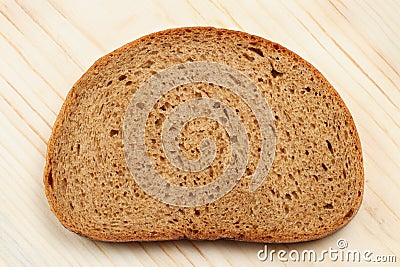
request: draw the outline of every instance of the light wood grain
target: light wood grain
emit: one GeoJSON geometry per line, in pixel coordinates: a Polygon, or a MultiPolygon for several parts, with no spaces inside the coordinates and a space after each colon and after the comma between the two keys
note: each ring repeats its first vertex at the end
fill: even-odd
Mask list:
{"type": "MultiPolygon", "coordinates": [[[[44,193],[42,179],[47,141],[53,124],[65,97],[72,85],[95,60],[110,51],[145,34],[172,27],[206,25],[246,31],[280,43],[299,54],[320,70],[338,91],[353,115],[361,139],[365,164],[366,185],[364,202],[357,216],[347,227],[324,239],[307,243],[284,245],[269,245],[271,250],[314,249],[318,251],[335,246],[338,238],[346,238],[351,249],[368,249],[377,254],[397,256],[397,265],[400,260],[400,118],[400,3],[396,1],[225,1],[221,0],[199,1],[165,1],[159,0],[143,1],[117,0],[111,1],[1,0],[0,7],[0,190],[0,265],[69,265],[100,266],[104,265],[159,266],[250,266],[254,265],[285,266],[290,264],[278,261],[261,263],[257,258],[257,253],[264,245],[230,241],[183,241],[115,244],[96,242],[78,236],[64,229],[50,211],[44,193]]],[[[317,263],[306,263],[308,267],[317,263]]]]}

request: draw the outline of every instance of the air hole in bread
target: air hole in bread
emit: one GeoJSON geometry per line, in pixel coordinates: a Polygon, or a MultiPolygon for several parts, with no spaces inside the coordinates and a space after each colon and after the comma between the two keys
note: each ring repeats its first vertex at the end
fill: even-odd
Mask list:
{"type": "Polygon", "coordinates": [[[53,190],[53,178],[52,171],[50,168],[49,176],[48,177],[48,181],[47,179],[48,183],[53,190]]]}
{"type": "Polygon", "coordinates": [[[159,127],[162,126],[162,122],[161,119],[156,119],[155,121],[155,125],[159,127]]]}
{"type": "Polygon", "coordinates": [[[354,210],[352,207],[346,214],[344,217],[344,219],[348,219],[351,218],[354,212],[354,210]]]}
{"type": "Polygon", "coordinates": [[[261,49],[253,47],[249,47],[248,50],[252,51],[258,54],[259,56],[264,57],[264,55],[262,51],[261,50],[261,49]]]}
{"type": "Polygon", "coordinates": [[[119,76],[118,80],[121,81],[125,80],[127,77],[126,75],[122,75],[120,76],[119,76]]]}
{"type": "Polygon", "coordinates": [[[245,172],[247,176],[251,175],[253,173],[251,169],[248,168],[247,167],[245,172]]]}
{"type": "Polygon", "coordinates": [[[271,76],[272,74],[273,78],[279,77],[283,75],[283,73],[279,72],[274,69],[271,70],[271,76]]]}
{"type": "Polygon", "coordinates": [[[324,207],[323,205],[324,209],[333,209],[333,205],[331,203],[327,203],[329,204],[325,204],[324,207]]]}
{"type": "Polygon", "coordinates": [[[113,128],[110,132],[110,137],[112,137],[116,135],[118,135],[119,131],[114,129],[113,128]]]}
{"type": "Polygon", "coordinates": [[[142,68],[150,68],[155,62],[151,60],[146,61],[144,64],[141,65],[142,68]]]}
{"type": "Polygon", "coordinates": [[[289,207],[286,205],[285,204],[284,210],[286,214],[289,213],[289,207]]]}
{"type": "Polygon", "coordinates": [[[322,167],[326,172],[328,170],[327,166],[323,163],[322,162],[322,167]]]}
{"type": "Polygon", "coordinates": [[[329,151],[333,154],[333,151],[331,143],[327,140],[326,139],[326,143],[328,146],[329,151]]]}
{"type": "Polygon", "coordinates": [[[245,53],[243,53],[243,56],[248,60],[252,62],[252,60],[253,62],[255,58],[245,53]]]}

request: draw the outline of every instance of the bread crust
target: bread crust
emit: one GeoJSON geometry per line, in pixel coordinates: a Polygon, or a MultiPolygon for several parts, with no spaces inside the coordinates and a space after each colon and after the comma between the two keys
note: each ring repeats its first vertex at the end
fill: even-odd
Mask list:
{"type": "Polygon", "coordinates": [[[324,230],[316,231],[312,233],[299,233],[297,236],[293,235],[270,235],[269,237],[261,236],[239,236],[228,229],[224,233],[218,232],[212,234],[170,233],[159,233],[154,236],[150,233],[141,233],[140,236],[127,233],[122,234],[114,233],[102,233],[88,229],[84,232],[63,216],[62,210],[54,197],[52,188],[53,180],[59,177],[52,177],[53,160],[53,156],[57,151],[59,141],[56,135],[61,130],[67,115],[67,110],[76,99],[77,88],[85,88],[83,77],[89,76],[122,54],[126,53],[138,44],[145,42],[155,37],[163,35],[172,35],[187,31],[219,32],[223,35],[234,35],[247,40],[253,40],[258,43],[263,43],[267,46],[275,47],[288,57],[296,60],[309,69],[317,79],[323,82],[324,88],[333,98],[343,111],[344,119],[352,130],[355,144],[358,150],[358,158],[353,160],[359,161],[363,167],[361,143],[351,114],[336,90],[329,83],[321,73],[310,63],[306,61],[290,50],[278,44],[257,36],[238,31],[208,27],[185,27],[183,28],[169,29],[144,36],[119,48],[97,60],[83,75],[82,78],[77,81],[69,92],[63,104],[55,122],[48,144],[46,156],[46,162],[43,179],[45,188],[45,193],[50,205],[51,210],[57,217],[65,228],[80,235],[96,240],[115,242],[140,241],[150,241],[188,239],[203,239],[207,240],[226,239],[254,242],[283,243],[288,243],[306,241],[317,239],[327,236],[340,229],[349,223],[355,215],[360,207],[363,198],[364,178],[364,171],[361,167],[360,176],[357,180],[359,187],[361,190],[353,206],[354,212],[328,229],[324,230]]]}

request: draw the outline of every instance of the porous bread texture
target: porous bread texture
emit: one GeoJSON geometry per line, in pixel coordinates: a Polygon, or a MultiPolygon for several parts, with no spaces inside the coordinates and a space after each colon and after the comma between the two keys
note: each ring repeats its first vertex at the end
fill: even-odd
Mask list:
{"type": "Polygon", "coordinates": [[[81,235],[104,241],[134,241],[180,239],[230,239],[260,242],[295,242],[316,239],[327,235],[346,225],[353,217],[361,204],[364,178],[361,145],[352,117],[338,94],[321,74],[310,64],[288,49],[262,38],[241,32],[207,27],[195,27],[167,30],[145,36],[116,50],[100,59],[78,80],[69,93],[55,123],[48,145],[47,158],[44,176],[45,191],[52,211],[66,228],[81,235]],[[275,117],[276,139],[275,160],[263,184],[254,192],[248,192],[248,184],[257,164],[260,152],[260,132],[254,117],[247,104],[228,89],[207,83],[196,83],[180,86],[170,91],[159,100],[147,120],[145,140],[148,154],[154,162],[154,167],[167,181],[179,185],[191,187],[207,184],[218,178],[228,163],[231,151],[229,137],[221,125],[206,118],[194,120],[184,127],[179,140],[182,153],[191,160],[199,156],[198,145],[204,136],[216,141],[217,154],[212,166],[198,173],[186,173],[170,165],[166,160],[161,143],[162,123],[175,106],[194,97],[216,98],[233,108],[246,127],[250,143],[248,165],[244,175],[234,189],[215,202],[197,207],[182,207],[165,204],[146,194],[136,183],[125,162],[122,138],[122,128],[125,112],[137,88],[153,75],[176,64],[195,61],[215,62],[235,68],[250,78],[263,94],[275,117]]]}

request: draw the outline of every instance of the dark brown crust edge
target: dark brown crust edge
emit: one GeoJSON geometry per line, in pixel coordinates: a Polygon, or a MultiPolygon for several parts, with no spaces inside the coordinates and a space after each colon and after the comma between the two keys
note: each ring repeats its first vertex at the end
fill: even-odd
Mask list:
{"type": "MultiPolygon", "coordinates": [[[[297,236],[297,238],[291,236],[273,237],[269,240],[258,238],[248,239],[245,237],[241,239],[231,238],[234,240],[252,242],[283,243],[291,243],[315,240],[329,235],[339,230],[350,222],[354,217],[360,208],[364,193],[364,169],[361,143],[359,137],[354,121],[350,112],[339,94],[320,72],[310,63],[292,51],[281,45],[258,36],[238,31],[209,27],[184,27],[165,30],[146,35],[127,44],[111,52],[97,60],[82,76],[83,77],[90,74],[95,68],[108,62],[114,55],[123,53],[135,44],[147,39],[151,36],[178,32],[188,30],[199,30],[208,31],[213,30],[231,34],[235,34],[244,38],[250,38],[255,39],[259,42],[263,42],[267,44],[277,46],[286,52],[288,56],[296,58],[306,66],[325,83],[326,89],[329,90],[336,101],[345,111],[345,118],[353,130],[353,137],[359,150],[359,159],[361,163],[361,176],[359,180],[361,184],[361,195],[359,196],[355,205],[353,214],[327,231],[322,232],[311,235],[297,236]]],[[[45,193],[49,203],[51,211],[53,212],[65,228],[82,236],[95,240],[111,242],[150,241],[172,240],[187,239],[187,237],[178,234],[169,236],[165,235],[161,238],[148,236],[140,239],[136,237],[124,236],[119,236],[97,235],[93,233],[89,235],[84,234],[67,222],[62,220],[62,216],[58,213],[56,204],[51,201],[51,192],[49,188],[49,182],[51,171],[51,156],[56,141],[55,134],[62,123],[65,112],[70,103],[73,99],[75,94],[75,88],[79,86],[82,81],[81,77],[73,86],[67,95],[54,124],[52,132],[48,142],[43,180],[45,188],[45,193]]],[[[199,236],[192,240],[214,240],[221,239],[216,236],[199,236]]]]}

